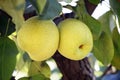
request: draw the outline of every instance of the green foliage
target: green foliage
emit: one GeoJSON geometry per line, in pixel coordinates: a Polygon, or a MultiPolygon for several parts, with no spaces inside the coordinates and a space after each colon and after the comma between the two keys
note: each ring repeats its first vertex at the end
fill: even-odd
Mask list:
{"type": "Polygon", "coordinates": [[[15,26],[12,22],[10,16],[8,16],[5,12],[1,11],[0,10],[1,15],[0,13],[0,37],[2,37],[10,35],[11,33],[15,31],[15,26]]]}
{"type": "Polygon", "coordinates": [[[43,5],[43,1],[42,3],[41,5],[41,2],[42,0],[37,0],[33,2],[33,0],[30,0],[33,5],[36,9],[41,20],[42,19],[52,19],[59,15],[60,15],[61,11],[62,11],[62,7],[61,6],[57,1],[58,0],[46,0],[46,2],[45,1],[43,0],[44,1],[44,5],[43,5]],[[33,4],[38,3],[35,5],[33,4]],[[46,4],[45,6],[45,2],[46,4]],[[37,3],[37,1],[38,1],[38,2],[37,3]],[[44,8],[43,9],[43,7],[44,7],[44,8]],[[41,10],[41,8],[42,8],[42,9],[41,10]]]}
{"type": "Polygon", "coordinates": [[[85,7],[84,0],[79,0],[78,3],[79,4],[75,7],[71,7],[71,9],[75,12],[78,19],[82,21],[88,26],[91,31],[93,35],[93,39],[95,40],[99,38],[100,35],[102,30],[100,22],[88,14],[85,7]]]}
{"type": "MultiPolygon", "coordinates": [[[[120,24],[120,1],[119,0],[109,0],[111,8],[111,7],[116,16],[117,15],[119,21],[119,24],[120,24]]],[[[120,25],[119,26],[120,26],[120,25]]]]}
{"type": "Polygon", "coordinates": [[[89,0],[90,3],[91,1],[91,3],[96,5],[101,2],[99,1],[101,0],[89,0]]]}
{"type": "Polygon", "coordinates": [[[50,80],[50,79],[45,77],[44,75],[38,74],[33,76],[32,75],[32,80],[50,80]]]}
{"type": "MultiPolygon", "coordinates": [[[[19,79],[20,80],[50,80],[49,77],[50,79],[50,74],[51,74],[49,66],[44,62],[28,61],[30,62],[27,61],[28,65],[26,65],[23,67],[27,66],[26,67],[28,71],[28,77],[24,77],[19,79]]],[[[25,69],[24,68],[24,70],[25,70],[25,69]]]]}
{"type": "Polygon", "coordinates": [[[7,37],[4,37],[0,38],[0,80],[10,80],[10,76],[11,77],[13,72],[15,68],[16,62],[16,56],[18,52],[17,48],[14,42],[7,37]]]}
{"type": "Polygon", "coordinates": [[[49,66],[44,62],[40,62],[32,61],[30,65],[29,70],[28,72],[29,76],[34,76],[32,75],[39,74],[40,73],[46,77],[48,77],[49,79],[51,72],[49,66]]]}
{"type": "Polygon", "coordinates": [[[18,79],[20,80],[30,80],[30,78],[28,77],[24,77],[22,78],[18,79]]]}
{"type": "Polygon", "coordinates": [[[116,67],[116,68],[120,70],[120,63],[119,65],[120,59],[120,34],[118,32],[117,27],[115,27],[112,34],[112,37],[114,45],[114,56],[111,64],[116,67]]]}
{"type": "Polygon", "coordinates": [[[45,6],[47,2],[47,0],[29,0],[35,8],[37,10],[35,11],[39,11],[36,13],[41,14],[45,8],[45,6]]]}
{"type": "Polygon", "coordinates": [[[46,78],[50,78],[51,72],[51,71],[48,65],[44,60],[44,62],[32,61],[28,55],[29,54],[22,52],[24,53],[19,53],[18,57],[17,55],[17,59],[16,70],[20,71],[18,72],[23,72],[27,74],[28,74],[29,77],[34,76],[38,74],[40,74],[44,76],[46,78]]]}
{"type": "Polygon", "coordinates": [[[91,31],[93,35],[93,39],[95,40],[99,38],[102,31],[102,28],[100,22],[89,15],[87,14],[86,13],[83,17],[83,22],[88,26],[91,31]]]}
{"type": "Polygon", "coordinates": [[[109,11],[104,14],[98,19],[101,24],[102,28],[102,31],[104,31],[111,36],[111,31],[110,26],[111,18],[113,14],[112,11],[109,11]]]}
{"type": "Polygon", "coordinates": [[[118,48],[119,51],[120,49],[120,42],[119,44],[120,38],[120,34],[118,32],[117,27],[115,27],[112,34],[113,42],[116,48],[118,48]]]}
{"type": "Polygon", "coordinates": [[[31,60],[27,54],[28,53],[23,52],[19,52],[17,56],[16,69],[18,72],[22,72],[27,74],[29,70],[29,65],[30,67],[31,60]]]}
{"type": "Polygon", "coordinates": [[[19,30],[21,26],[24,21],[23,15],[24,11],[25,0],[0,0],[0,5],[1,9],[7,13],[12,17],[12,21],[15,23],[17,31],[18,30],[19,30]]]}
{"type": "Polygon", "coordinates": [[[45,76],[41,74],[39,74],[29,77],[25,77],[18,79],[21,80],[50,80],[50,79],[45,77],[45,76]]]}
{"type": "Polygon", "coordinates": [[[102,33],[98,40],[95,40],[94,43],[93,52],[96,58],[101,61],[104,65],[108,65],[111,61],[113,57],[114,53],[114,49],[111,37],[109,36],[110,35],[104,32],[102,32],[102,33]]]}
{"type": "Polygon", "coordinates": [[[110,63],[111,63],[112,59],[114,55],[114,46],[112,40],[110,27],[109,23],[110,25],[110,18],[112,14],[110,10],[109,12],[107,12],[99,18],[100,24],[101,22],[102,29],[102,33],[98,39],[94,41],[94,45],[93,52],[96,58],[101,61],[104,65],[106,65],[110,63]]]}

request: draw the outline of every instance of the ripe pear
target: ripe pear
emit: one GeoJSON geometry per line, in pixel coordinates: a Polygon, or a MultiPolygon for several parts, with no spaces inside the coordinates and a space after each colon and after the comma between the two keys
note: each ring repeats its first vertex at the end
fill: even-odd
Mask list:
{"type": "Polygon", "coordinates": [[[36,61],[41,61],[45,60],[49,58],[54,54],[58,47],[59,39],[59,34],[58,29],[52,20],[41,20],[36,16],[34,17],[33,17],[29,19],[26,21],[25,22],[22,26],[20,30],[18,31],[17,35],[17,39],[18,45],[21,49],[25,51],[29,54],[30,58],[36,61]]]}
{"type": "Polygon", "coordinates": [[[59,23],[61,24],[58,25],[59,29],[60,39],[58,50],[60,53],[60,54],[69,59],[74,60],[80,60],[86,57],[91,50],[92,50],[93,46],[93,39],[92,34],[88,27],[82,22],[76,19],[67,19],[65,20],[59,23]]]}

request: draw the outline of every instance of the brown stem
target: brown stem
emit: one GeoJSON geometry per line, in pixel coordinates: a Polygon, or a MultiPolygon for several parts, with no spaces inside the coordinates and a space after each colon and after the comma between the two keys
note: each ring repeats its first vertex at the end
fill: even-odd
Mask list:
{"type": "Polygon", "coordinates": [[[88,13],[91,15],[95,9],[97,5],[95,5],[91,3],[87,0],[83,0],[85,1],[85,5],[88,13]]]}
{"type": "Polygon", "coordinates": [[[58,66],[58,67],[63,75],[62,80],[95,80],[95,78],[93,74],[93,71],[89,63],[88,58],[84,58],[83,60],[77,61],[70,60],[66,58],[59,54],[59,52],[56,52],[56,53],[53,57],[56,62],[58,66]]]}

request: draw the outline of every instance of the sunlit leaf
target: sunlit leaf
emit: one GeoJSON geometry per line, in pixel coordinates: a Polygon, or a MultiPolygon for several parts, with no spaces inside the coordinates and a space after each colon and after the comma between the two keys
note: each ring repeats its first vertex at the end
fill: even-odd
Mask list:
{"type": "Polygon", "coordinates": [[[50,79],[45,77],[45,76],[41,74],[37,74],[37,75],[32,76],[32,80],[50,80],[50,79]]]}
{"type": "Polygon", "coordinates": [[[101,16],[100,16],[98,20],[100,21],[102,27],[102,31],[104,31],[111,36],[111,27],[110,29],[111,18],[113,14],[111,11],[109,11],[107,12],[101,16]]]}
{"type": "Polygon", "coordinates": [[[46,62],[40,62],[32,61],[29,57],[27,53],[19,53],[19,55],[17,55],[17,59],[16,70],[24,73],[28,74],[29,77],[39,74],[43,75],[48,78],[50,77],[51,72],[49,67],[46,62]]]}
{"type": "Polygon", "coordinates": [[[100,22],[89,15],[85,14],[83,17],[83,21],[90,29],[93,35],[93,39],[95,40],[99,38],[102,31],[101,25],[100,22]]]}
{"type": "Polygon", "coordinates": [[[114,48],[111,35],[110,22],[112,21],[110,21],[112,14],[112,13],[113,12],[109,11],[107,12],[100,17],[99,20],[101,24],[102,30],[103,31],[100,38],[98,40],[94,41],[94,47],[93,51],[96,58],[101,61],[104,65],[106,65],[110,63],[113,57],[114,53],[114,48]]]}
{"type": "Polygon", "coordinates": [[[61,6],[57,1],[58,0],[47,0],[47,6],[46,4],[45,9],[42,14],[41,17],[45,19],[52,19],[58,16],[59,16],[62,11],[62,7],[61,6]]]}
{"type": "Polygon", "coordinates": [[[50,68],[46,62],[42,62],[44,63],[41,63],[40,67],[41,65],[41,75],[42,73],[45,77],[50,78],[51,72],[50,68]]]}
{"type": "Polygon", "coordinates": [[[4,38],[0,38],[0,80],[10,80],[10,76],[11,77],[13,72],[15,68],[16,62],[16,56],[18,52],[17,48],[14,42],[7,37],[2,37],[4,38]]]}
{"type": "MultiPolygon", "coordinates": [[[[40,13],[37,14],[39,15],[41,19],[52,19],[56,17],[57,16],[59,16],[62,10],[62,8],[60,4],[59,4],[57,0],[47,0],[46,4],[41,14],[41,10],[40,13]]],[[[39,4],[40,2],[37,4],[38,6],[37,5],[38,9],[42,7],[39,6],[42,4],[39,4]]],[[[37,12],[39,12],[38,10],[37,12]]],[[[34,6],[34,5],[33,4],[33,6],[34,6]]],[[[36,10],[37,10],[37,9],[36,8],[36,10]]]]}
{"type": "Polygon", "coordinates": [[[41,14],[43,11],[45,7],[47,0],[29,0],[38,12],[38,14],[41,14]]]}
{"type": "Polygon", "coordinates": [[[85,5],[84,0],[79,0],[78,3],[79,4],[75,7],[72,7],[72,9],[75,13],[78,19],[82,21],[88,26],[92,33],[93,37],[94,40],[98,39],[101,33],[101,31],[102,31],[100,22],[91,16],[87,13],[85,5]]]}
{"type": "Polygon", "coordinates": [[[111,64],[116,67],[116,68],[120,70],[120,63],[119,65],[120,59],[120,34],[118,32],[117,27],[115,27],[112,34],[112,37],[114,45],[114,56],[111,64]]]}
{"type": "Polygon", "coordinates": [[[108,65],[111,61],[113,57],[114,53],[114,48],[112,40],[110,35],[104,32],[102,32],[102,33],[98,40],[95,40],[94,43],[93,52],[96,58],[100,61],[105,65],[108,65]]]}
{"type": "Polygon", "coordinates": [[[16,69],[17,71],[22,72],[26,74],[28,73],[31,62],[32,61],[27,54],[28,53],[23,52],[19,52],[19,54],[17,56],[16,69]]]}
{"type": "Polygon", "coordinates": [[[50,69],[46,62],[38,62],[35,61],[31,62],[31,63],[28,74],[30,75],[28,76],[32,76],[36,74],[40,74],[40,73],[46,77],[48,77],[49,78],[51,73],[50,69]]]}
{"type": "Polygon", "coordinates": [[[42,74],[39,73],[39,74],[28,77],[23,77],[18,80],[50,80],[50,79],[46,77],[42,74]]]}
{"type": "Polygon", "coordinates": [[[7,13],[12,17],[12,21],[15,23],[17,31],[18,29],[19,31],[19,29],[23,23],[24,21],[23,15],[24,11],[25,4],[25,0],[0,0],[0,8],[7,13]]]}

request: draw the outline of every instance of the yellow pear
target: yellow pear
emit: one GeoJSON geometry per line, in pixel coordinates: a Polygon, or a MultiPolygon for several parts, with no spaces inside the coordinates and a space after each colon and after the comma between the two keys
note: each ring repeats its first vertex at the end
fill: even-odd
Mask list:
{"type": "Polygon", "coordinates": [[[88,27],[82,22],[78,20],[74,19],[67,19],[61,22],[60,23],[58,26],[59,27],[60,41],[58,50],[60,53],[60,54],[69,59],[74,60],[80,60],[87,56],[90,51],[92,50],[93,44],[93,39],[92,34],[88,27]]]}
{"type": "Polygon", "coordinates": [[[49,58],[54,54],[58,47],[59,39],[59,34],[58,29],[55,24],[54,24],[52,20],[41,20],[36,16],[34,17],[33,17],[29,19],[26,21],[25,22],[22,26],[20,30],[18,31],[17,38],[18,45],[21,49],[25,51],[29,54],[30,58],[36,61],[41,61],[45,60],[49,58]]]}

